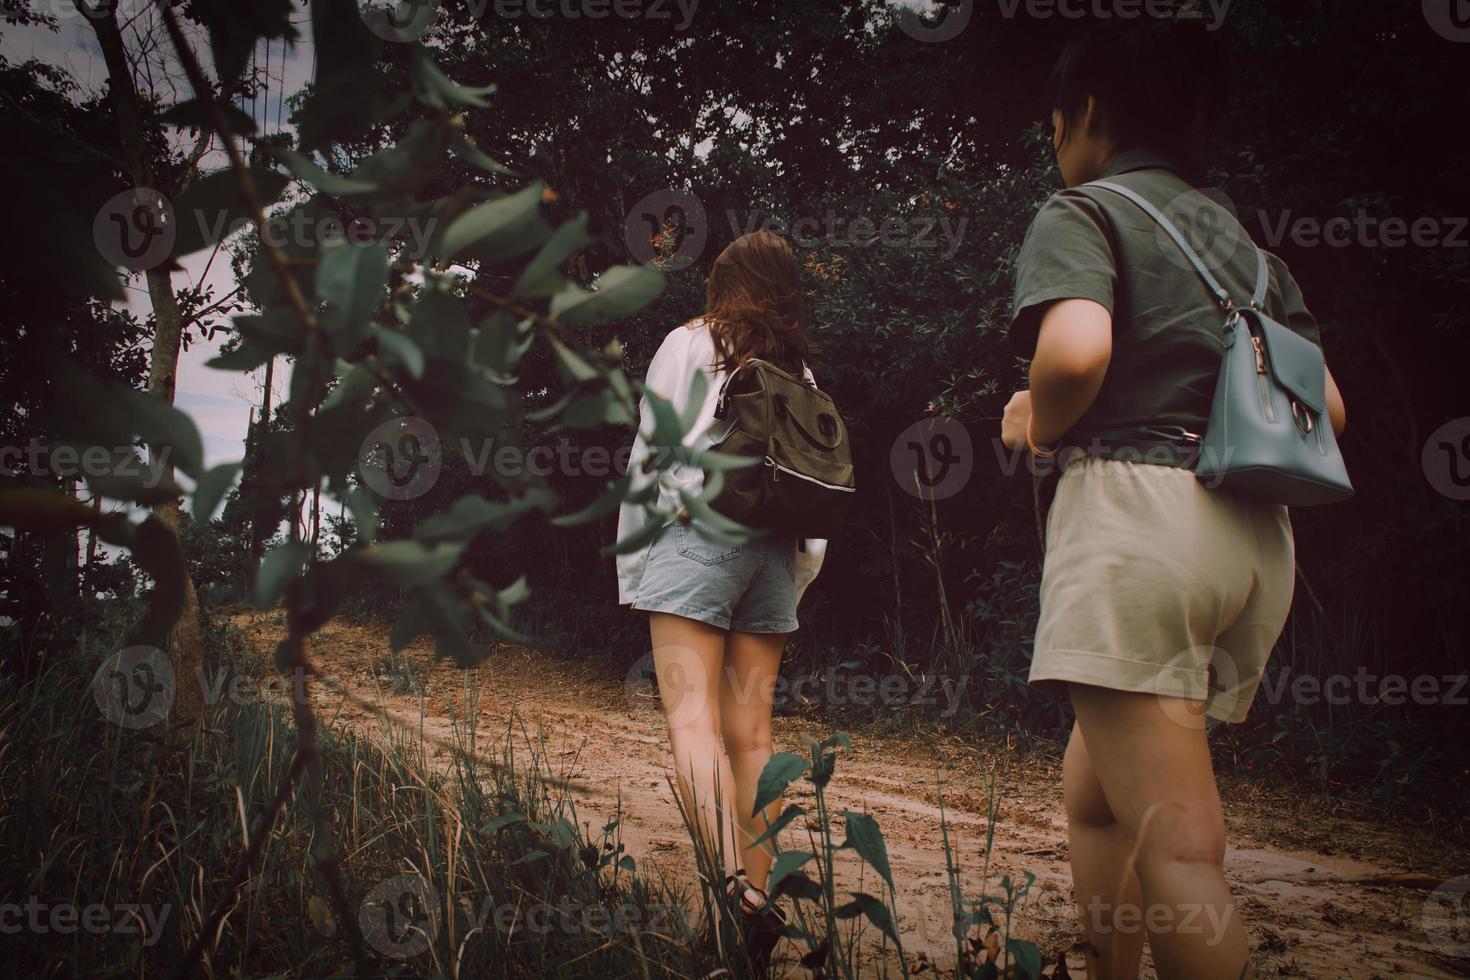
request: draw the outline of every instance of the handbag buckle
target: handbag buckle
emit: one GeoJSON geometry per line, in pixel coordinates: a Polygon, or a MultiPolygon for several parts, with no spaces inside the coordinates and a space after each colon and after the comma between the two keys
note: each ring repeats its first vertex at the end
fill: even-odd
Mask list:
{"type": "Polygon", "coordinates": [[[1294,423],[1298,431],[1303,435],[1309,435],[1313,430],[1315,423],[1311,412],[1296,399],[1291,399],[1291,407],[1294,423]]]}

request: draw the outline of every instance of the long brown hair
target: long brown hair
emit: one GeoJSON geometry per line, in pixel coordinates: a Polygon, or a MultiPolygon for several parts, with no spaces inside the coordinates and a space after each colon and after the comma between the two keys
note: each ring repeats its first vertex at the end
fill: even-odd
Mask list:
{"type": "Polygon", "coordinates": [[[714,341],[717,366],[731,374],[753,358],[763,359],[799,376],[811,350],[804,332],[806,317],[799,283],[797,262],[787,241],[769,231],[761,230],[739,237],[715,259],[708,277],[706,319],[714,341]]]}

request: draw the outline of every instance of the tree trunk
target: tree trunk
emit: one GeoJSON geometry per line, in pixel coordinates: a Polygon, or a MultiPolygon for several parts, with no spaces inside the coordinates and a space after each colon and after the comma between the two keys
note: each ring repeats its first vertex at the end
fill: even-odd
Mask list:
{"type": "MultiPolygon", "coordinates": [[[[135,188],[155,188],[154,172],[145,140],[142,115],[129,61],[116,20],[115,6],[86,19],[94,28],[108,71],[108,79],[117,119],[121,143],[135,188]]],[[[186,577],[184,606],[179,620],[170,631],[168,652],[174,673],[175,692],[173,718],[197,726],[203,718],[203,638],[198,601],[192,581],[186,577]]],[[[155,332],[151,352],[148,392],[170,404],[174,403],[177,368],[182,336],[182,317],[167,271],[151,269],[144,274],[155,320],[155,332]]],[[[179,500],[175,499],[154,506],[154,515],[177,535],[180,525],[179,500]]],[[[151,458],[151,463],[172,478],[173,468],[163,466],[159,458],[151,458]]]]}
{"type": "MultiPolygon", "coordinates": [[[[257,474],[264,464],[262,453],[265,439],[269,432],[273,409],[272,402],[272,394],[275,359],[273,355],[266,362],[263,394],[254,449],[247,457],[248,463],[257,474]]],[[[262,528],[258,526],[259,521],[258,514],[252,514],[251,519],[250,557],[253,565],[258,565],[263,553],[263,546],[268,537],[275,533],[276,528],[262,528]]]]}

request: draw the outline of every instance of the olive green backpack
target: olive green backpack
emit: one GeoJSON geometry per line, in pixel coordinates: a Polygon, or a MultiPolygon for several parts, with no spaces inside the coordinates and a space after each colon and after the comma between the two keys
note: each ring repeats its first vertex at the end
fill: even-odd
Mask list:
{"type": "Polygon", "coordinates": [[[731,419],[729,434],[713,449],[724,454],[761,458],[762,464],[725,471],[723,488],[710,505],[717,511],[748,526],[799,538],[832,538],[848,513],[855,491],[851,449],[847,429],[830,395],[767,361],[754,358],[726,379],[716,401],[715,419],[731,419]]]}

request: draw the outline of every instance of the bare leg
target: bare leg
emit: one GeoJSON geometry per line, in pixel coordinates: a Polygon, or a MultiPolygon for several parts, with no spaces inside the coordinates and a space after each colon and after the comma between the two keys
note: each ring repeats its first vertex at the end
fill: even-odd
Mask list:
{"type": "Polygon", "coordinates": [[[678,785],[688,811],[698,819],[696,829],[704,843],[729,872],[740,866],[733,817],[734,780],[719,740],[720,726],[719,687],[725,647],[725,631],[673,614],[651,613],[650,626],[655,670],[670,734],[678,785]]]}
{"type": "MultiPolygon", "coordinates": [[[[1138,852],[1136,869],[1143,898],[1142,909],[1128,913],[1147,928],[1160,980],[1237,980],[1247,974],[1248,942],[1222,870],[1225,841],[1223,814],[1202,723],[1184,724],[1181,719],[1200,718],[1197,703],[1073,684],[1071,697],[1093,768],[1109,808],[1138,852]]],[[[1121,908],[1114,913],[1114,922],[1125,912],[1121,908]]]]}
{"type": "Polygon", "coordinates": [[[775,684],[787,634],[758,634],[731,632],[726,642],[726,664],[720,686],[720,715],[723,740],[733,775],[738,837],[742,844],[743,865],[754,887],[765,889],[773,857],[773,850],[769,842],[756,847],[749,847],[781,813],[779,799],[766,807],[759,816],[752,813],[759,776],[772,753],[771,720],[775,684]]]}
{"type": "Polygon", "coordinates": [[[1138,878],[1132,865],[1132,843],[1107,804],[1079,728],[1074,726],[1064,758],[1063,781],[1074,891],[1086,938],[1091,946],[1087,953],[1087,976],[1093,980],[1133,980],[1137,975],[1145,938],[1142,922],[1115,921],[1114,911],[1122,907],[1140,907],[1141,897],[1138,878]]]}

